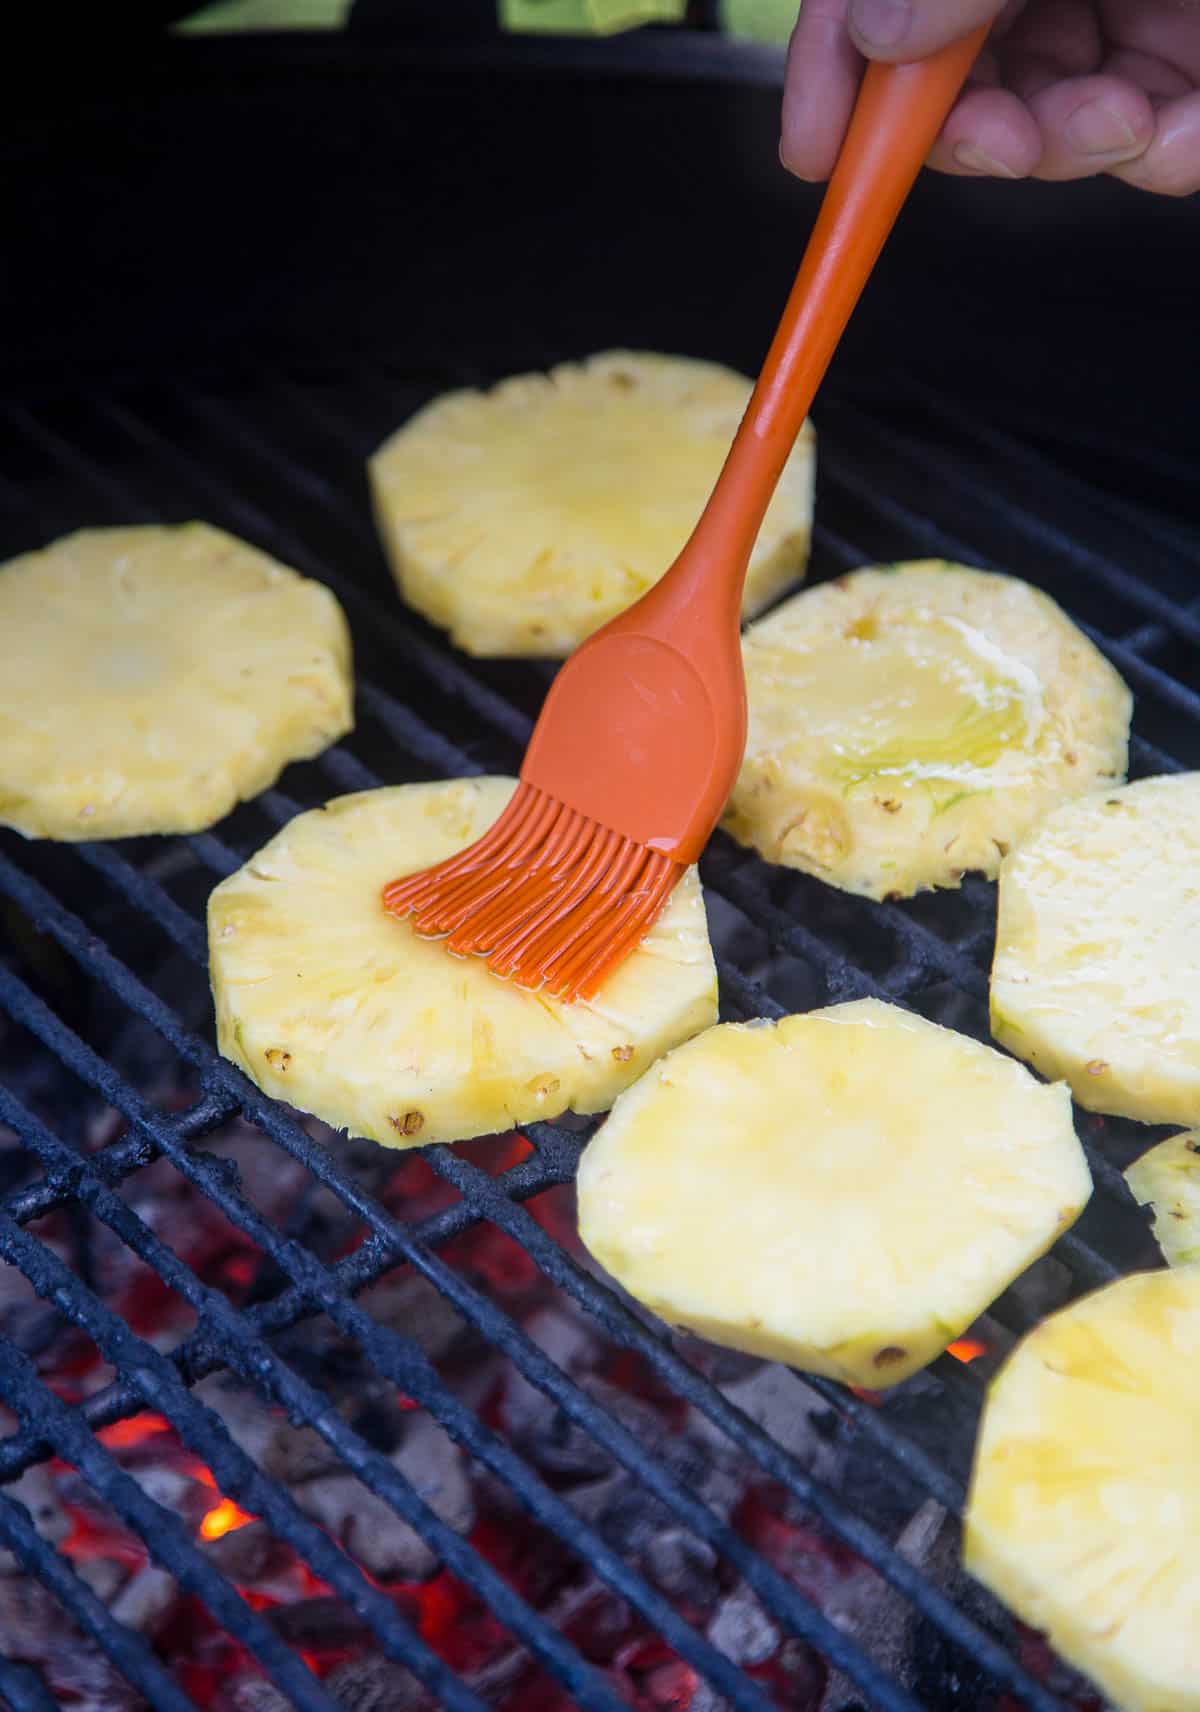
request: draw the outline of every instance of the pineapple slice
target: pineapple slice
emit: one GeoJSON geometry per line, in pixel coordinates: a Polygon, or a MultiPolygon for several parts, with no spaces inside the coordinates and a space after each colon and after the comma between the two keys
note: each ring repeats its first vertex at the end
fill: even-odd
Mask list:
{"type": "Polygon", "coordinates": [[[725,1345],[861,1386],[891,1387],[931,1361],[1073,1222],[1090,1193],[1090,1176],[1073,1128],[1067,1089],[1045,1086],[991,1048],[892,1006],[867,999],[769,1023],[720,1026],[661,1060],[624,1096],[585,1153],[578,1178],[580,1232],[585,1245],[624,1287],[664,1319],[725,1345]]]}
{"type": "Polygon", "coordinates": [[[1169,1137],[1151,1149],[1125,1171],[1125,1178],[1136,1200],[1152,1209],[1154,1232],[1168,1265],[1177,1266],[1200,1263],[1200,1131],[1194,1130],[1169,1137]]]}
{"type": "Polygon", "coordinates": [[[697,873],[688,870],[646,939],[591,1002],[568,1005],[497,979],[479,958],[458,958],[383,911],[380,891],[389,880],[443,859],[481,836],[508,802],[516,781],[487,778],[386,788],[348,796],[294,819],[239,871],[214,889],[209,906],[210,963],[220,1049],[268,1093],[353,1133],[396,1148],[471,1137],[571,1111],[601,1111],[660,1054],[713,1022],[716,1015],[716,978],[697,873]]]}
{"type": "Polygon", "coordinates": [[[1131,696],[1112,668],[1047,595],[1013,578],[930,561],[863,569],[798,595],[749,630],[743,643],[750,711],[746,756],[727,811],[727,830],[771,861],[805,870],[842,889],[875,899],[956,884],[968,869],[994,875],[1005,849],[1057,803],[1125,775],[1131,696]]]}
{"type": "Polygon", "coordinates": [[[1195,973],[1200,952],[1197,873],[1200,868],[1200,773],[1151,778],[1068,805],[1049,816],[1003,864],[1000,877],[997,939],[991,984],[992,1030],[996,1040],[1050,1078],[1067,1080],[1082,1107],[1152,1123],[1200,1121],[1200,986],[1195,973]]]}
{"type": "MultiPolygon", "coordinates": [[[[629,606],[667,571],[690,534],[715,482],[752,389],[745,377],[716,364],[675,357],[617,351],[506,380],[488,392],[460,391],[435,400],[389,439],[369,462],[377,523],[402,596],[474,656],[565,656],[595,630],[629,606]]],[[[758,611],[805,570],[811,529],[816,437],[806,424],[786,464],[753,551],[745,587],[744,612],[758,611]]]]}
{"type": "Polygon", "coordinates": [[[1200,1267],[1129,1276],[1069,1306],[1043,1323],[1020,1344],[990,1388],[978,1444],[964,1539],[965,1566],[1025,1622],[1044,1632],[1063,1657],[1087,1674],[1125,1712],[1200,1712],[1200,1267]]]}
{"type": "Polygon", "coordinates": [[[195,522],[180,527],[131,527],[82,530],[0,567],[0,822],[26,835],[69,841],[200,830],[271,784],[289,761],[316,755],[353,726],[350,633],[331,591],[217,529],[195,522]]]}

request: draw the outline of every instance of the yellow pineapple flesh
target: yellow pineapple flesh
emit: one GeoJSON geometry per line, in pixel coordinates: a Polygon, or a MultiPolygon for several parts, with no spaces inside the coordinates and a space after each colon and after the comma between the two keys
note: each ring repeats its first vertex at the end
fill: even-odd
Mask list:
{"type": "Polygon", "coordinates": [[[1067,1090],[1041,1085],[1011,1058],[892,1006],[866,999],[768,1024],[722,1025],[668,1054],[625,1094],[585,1153],[578,1179],[580,1231],[587,1248],[629,1292],[670,1323],[725,1345],[877,1390],[898,1383],[941,1353],[1075,1219],[1090,1193],[1090,1176],[1074,1132],[1067,1090]]]}
{"type": "Polygon", "coordinates": [[[1048,1077],[1066,1079],[1081,1106],[1150,1123],[1200,1123],[1200,895],[1200,773],[1150,778],[1074,802],[1049,815],[1005,861],[1000,876],[996,948],[991,981],[992,1030],[996,1040],[1048,1077]]]}
{"type": "Polygon", "coordinates": [[[648,936],[592,1001],[569,1005],[498,979],[478,957],[458,958],[384,911],[380,895],[386,882],[446,858],[482,835],[507,804],[516,781],[481,778],[386,788],[344,797],[295,819],[211,895],[208,915],[211,972],[220,1049],[266,1092],[349,1132],[396,1148],[472,1137],[562,1113],[601,1111],[660,1054],[716,1020],[716,977],[696,870],[687,870],[648,936]]]}
{"type": "Polygon", "coordinates": [[[1200,1712],[1200,1266],[1127,1277],[1053,1315],[1023,1340],[991,1385],[983,1418],[966,1518],[964,1553],[966,1567],[1126,1712],[1200,1712]]]}
{"type": "Polygon", "coordinates": [[[1151,1209],[1155,1235],[1166,1261],[1173,1266],[1200,1263],[1200,1130],[1192,1130],[1169,1137],[1151,1149],[1125,1171],[1125,1178],[1136,1200],[1151,1209]]]}
{"type": "Polygon", "coordinates": [[[748,630],[743,642],[750,722],[745,759],[726,814],[727,830],[774,862],[803,869],[844,890],[874,898],[957,884],[966,870],[995,874],[1004,851],[1050,808],[1101,783],[1124,779],[1131,697],[1115,671],[1047,596],[1016,579],[930,561],[866,568],[798,594],[748,630]]]}
{"type": "Polygon", "coordinates": [[[200,830],[271,784],[289,761],[316,755],[353,726],[353,689],[349,632],[331,591],[217,529],[194,523],[178,527],[133,527],[82,530],[0,568],[0,822],[26,835],[68,841],[200,830]]]}
{"type": "MultiPolygon", "coordinates": [[[[613,351],[542,372],[511,377],[487,392],[460,391],[435,400],[389,439],[369,462],[377,523],[402,596],[471,654],[562,657],[640,596],[668,570],[689,536],[716,480],[751,391],[748,379],[716,364],[666,355],[613,351]]],[[[816,439],[806,424],[786,464],[753,551],[745,588],[744,612],[757,612],[804,572],[810,539],[816,439]]]]}

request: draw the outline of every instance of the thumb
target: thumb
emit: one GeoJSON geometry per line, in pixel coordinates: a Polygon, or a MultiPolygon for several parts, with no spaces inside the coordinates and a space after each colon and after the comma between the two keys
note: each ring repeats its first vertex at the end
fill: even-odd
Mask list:
{"type": "Polygon", "coordinates": [[[850,0],[847,19],[850,34],[861,52],[869,58],[893,61],[911,61],[924,58],[951,42],[959,39],[981,24],[990,23],[1008,8],[1003,0],[850,0]]]}

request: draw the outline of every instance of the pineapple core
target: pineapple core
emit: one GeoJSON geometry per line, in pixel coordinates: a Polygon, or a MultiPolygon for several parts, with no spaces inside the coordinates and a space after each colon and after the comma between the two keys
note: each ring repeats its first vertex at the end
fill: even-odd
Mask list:
{"type": "Polygon", "coordinates": [[[964,1553],[967,1568],[1125,1712],[1200,1712],[1200,1266],[1127,1277],[1069,1306],[1040,1325],[1021,1343],[991,1386],[983,1418],[966,1518],[964,1553]]]}
{"type": "Polygon", "coordinates": [[[1111,667],[1046,596],[1015,579],[932,562],[860,570],[794,597],[748,631],[744,643],[749,709],[748,747],[725,821],[731,833],[773,861],[807,870],[843,889],[876,898],[957,883],[968,869],[994,875],[1005,850],[1051,806],[1125,774],[1130,694],[1111,667]]]}
{"type": "Polygon", "coordinates": [[[668,1055],[624,1095],[585,1154],[578,1177],[580,1229],[585,1245],[625,1288],[669,1322],[726,1345],[869,1388],[892,1386],[938,1356],[1073,1221],[1090,1194],[1090,1176],[1073,1129],[1068,1091],[1040,1084],[1018,1064],[989,1048],[895,1007],[867,999],[767,1024],[721,1025],[668,1055]]]}

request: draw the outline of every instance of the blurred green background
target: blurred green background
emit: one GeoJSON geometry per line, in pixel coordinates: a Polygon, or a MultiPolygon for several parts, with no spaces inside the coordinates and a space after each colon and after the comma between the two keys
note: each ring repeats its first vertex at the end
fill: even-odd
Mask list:
{"type": "MultiPolygon", "coordinates": [[[[608,34],[650,25],[687,24],[690,12],[689,0],[497,0],[499,20],[504,28],[518,33],[608,34]]],[[[353,0],[213,0],[175,26],[185,33],[223,33],[242,31],[337,29],[345,24],[353,0]]],[[[771,44],[785,44],[795,19],[799,0],[717,0],[716,15],[719,27],[731,35],[771,44]]]]}

